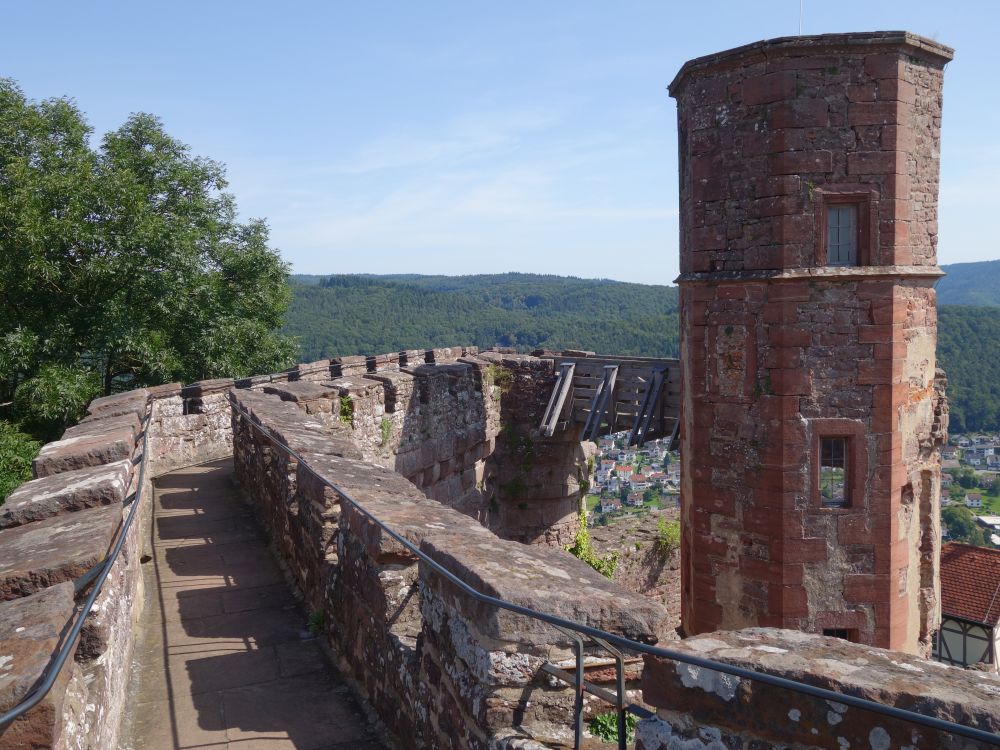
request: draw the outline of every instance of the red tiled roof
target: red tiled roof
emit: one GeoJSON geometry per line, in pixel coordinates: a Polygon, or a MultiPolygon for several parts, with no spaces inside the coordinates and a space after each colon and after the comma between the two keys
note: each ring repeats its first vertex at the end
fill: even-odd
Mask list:
{"type": "Polygon", "coordinates": [[[940,573],[942,604],[942,614],[992,626],[1000,623],[1000,549],[987,548],[952,542],[942,545],[940,573]]]}

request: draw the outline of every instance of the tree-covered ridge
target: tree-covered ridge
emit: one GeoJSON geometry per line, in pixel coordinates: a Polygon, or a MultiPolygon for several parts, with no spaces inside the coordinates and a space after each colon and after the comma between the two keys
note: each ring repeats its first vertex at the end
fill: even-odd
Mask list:
{"type": "Polygon", "coordinates": [[[938,344],[938,365],[945,369],[949,379],[948,393],[951,406],[950,427],[951,432],[1000,431],[1000,325],[1000,310],[992,307],[940,306],[939,311],[938,344]]]}
{"type": "Polygon", "coordinates": [[[937,287],[938,303],[944,305],[1000,306],[1000,260],[953,264],[941,266],[947,275],[938,282],[937,287]]]}
{"type": "MultiPolygon", "coordinates": [[[[580,348],[599,352],[646,356],[678,356],[677,288],[526,274],[503,274],[486,276],[356,276],[308,277],[306,286],[293,277],[293,296],[284,331],[299,337],[305,359],[467,343],[485,347],[498,344],[528,350],[538,347],[554,349],[580,348]]],[[[1000,379],[995,364],[1000,361],[1000,312],[994,308],[945,306],[939,308],[939,365],[948,372],[953,432],[1000,430],[1000,379]]]]}
{"type": "Polygon", "coordinates": [[[677,356],[677,293],[674,287],[656,286],[521,274],[505,274],[493,276],[447,277],[398,277],[334,276],[312,285],[293,284],[293,299],[286,318],[285,331],[298,337],[305,358],[314,358],[466,343],[484,346],[503,345],[529,350],[537,347],[558,348],[581,348],[635,355],[677,356]]]}

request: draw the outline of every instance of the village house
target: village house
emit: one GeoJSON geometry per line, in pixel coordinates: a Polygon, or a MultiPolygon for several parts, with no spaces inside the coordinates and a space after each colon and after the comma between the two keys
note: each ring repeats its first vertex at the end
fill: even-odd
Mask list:
{"type": "Polygon", "coordinates": [[[601,499],[599,506],[600,512],[605,513],[615,511],[619,511],[623,508],[621,502],[617,496],[609,496],[601,499]]]}
{"type": "Polygon", "coordinates": [[[638,489],[643,490],[649,487],[650,483],[646,477],[641,474],[633,474],[629,479],[629,484],[632,489],[638,489]]]}
{"type": "Polygon", "coordinates": [[[941,627],[934,640],[933,656],[940,661],[957,666],[968,666],[979,663],[989,664],[994,672],[998,671],[996,658],[998,627],[1000,620],[1000,550],[950,542],[942,545],[940,574],[942,603],[942,616],[941,627]]]}
{"type": "Polygon", "coordinates": [[[965,506],[971,508],[982,508],[982,497],[981,493],[970,492],[965,495],[965,506]]]}

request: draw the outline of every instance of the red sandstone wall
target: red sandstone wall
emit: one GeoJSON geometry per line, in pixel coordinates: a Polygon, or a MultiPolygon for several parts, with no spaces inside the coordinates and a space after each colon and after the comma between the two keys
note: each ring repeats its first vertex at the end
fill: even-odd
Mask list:
{"type": "Polygon", "coordinates": [[[678,103],[681,215],[681,357],[685,380],[682,411],[683,583],[684,628],[688,633],[762,625],[811,630],[848,628],[863,642],[911,651],[926,650],[938,617],[936,592],[939,474],[935,428],[935,341],[936,220],[942,69],[948,51],[909,35],[833,35],[763,43],[688,63],[670,88],[678,103]],[[824,201],[852,194],[868,217],[860,268],[826,268],[821,244],[824,201]],[[818,437],[823,434],[851,437],[853,450],[853,502],[850,508],[822,508],[816,488],[818,437]]]}

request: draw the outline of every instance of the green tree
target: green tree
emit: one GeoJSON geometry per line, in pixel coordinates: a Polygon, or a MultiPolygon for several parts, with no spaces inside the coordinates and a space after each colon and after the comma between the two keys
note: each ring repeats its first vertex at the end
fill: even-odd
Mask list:
{"type": "Polygon", "coordinates": [[[66,98],[31,103],[11,80],[0,79],[0,329],[0,402],[16,398],[26,423],[56,426],[75,414],[80,396],[90,387],[87,397],[137,385],[265,372],[292,364],[296,345],[278,332],[289,300],[288,268],[268,245],[267,226],[260,220],[239,223],[234,199],[225,190],[224,169],[216,162],[191,156],[187,147],[167,134],[157,117],[136,113],[96,149],[90,146],[91,129],[76,106],[66,98]],[[31,397],[15,398],[16,392],[46,395],[42,415],[31,397]],[[63,393],[67,401],[54,406],[63,393]]]}
{"type": "Polygon", "coordinates": [[[8,421],[0,420],[0,504],[18,486],[23,482],[31,479],[31,461],[37,453],[39,448],[39,443],[20,431],[8,421]]]}
{"type": "Polygon", "coordinates": [[[964,489],[973,489],[979,487],[979,480],[976,474],[971,468],[962,466],[953,475],[957,483],[964,489]]]}
{"type": "Polygon", "coordinates": [[[947,527],[951,538],[955,541],[963,542],[978,546],[992,546],[987,541],[982,529],[976,522],[974,514],[966,507],[959,505],[951,505],[941,510],[942,520],[947,527]]]}

